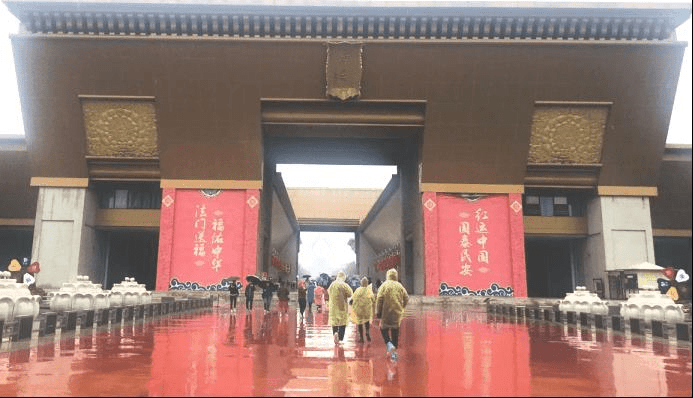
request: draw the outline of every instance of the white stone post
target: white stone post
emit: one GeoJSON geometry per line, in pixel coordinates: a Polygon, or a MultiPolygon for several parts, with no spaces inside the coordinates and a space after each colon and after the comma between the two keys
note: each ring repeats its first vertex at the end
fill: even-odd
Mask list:
{"type": "Polygon", "coordinates": [[[606,299],[610,297],[609,287],[607,272],[625,268],[631,265],[643,262],[655,263],[649,197],[598,196],[587,204],[587,218],[588,236],[583,255],[585,282],[593,290],[592,282],[593,278],[600,278],[604,281],[606,299]]]}
{"type": "Polygon", "coordinates": [[[42,187],[39,190],[32,251],[32,261],[39,261],[41,265],[41,271],[36,277],[38,286],[45,288],[58,288],[65,282],[75,280],[79,272],[86,273],[96,266],[96,243],[94,225],[96,210],[96,195],[86,188],[62,187],[42,187]]]}

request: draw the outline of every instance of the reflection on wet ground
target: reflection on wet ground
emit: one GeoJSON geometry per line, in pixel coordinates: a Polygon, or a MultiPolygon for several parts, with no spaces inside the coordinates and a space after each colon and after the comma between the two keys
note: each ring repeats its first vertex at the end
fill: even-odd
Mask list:
{"type": "Polygon", "coordinates": [[[326,313],[308,313],[303,322],[294,310],[288,315],[264,314],[260,307],[248,315],[241,308],[235,315],[222,303],[211,311],[181,314],[148,322],[128,323],[119,328],[100,329],[35,339],[30,343],[4,343],[0,355],[0,396],[66,395],[71,396],[111,395],[202,396],[250,395],[261,396],[478,396],[482,395],[595,396],[691,396],[691,344],[679,345],[649,337],[632,338],[612,333],[531,321],[520,321],[488,315],[481,309],[426,306],[410,309],[402,323],[399,358],[396,363],[386,358],[384,344],[377,330],[373,330],[373,343],[358,344],[356,327],[349,325],[344,345],[335,346],[326,313]]]}

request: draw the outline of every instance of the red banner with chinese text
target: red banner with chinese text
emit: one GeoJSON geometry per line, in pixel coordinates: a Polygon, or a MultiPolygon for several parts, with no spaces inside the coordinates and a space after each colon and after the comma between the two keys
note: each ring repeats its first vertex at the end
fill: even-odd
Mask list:
{"type": "Polygon", "coordinates": [[[162,214],[159,265],[157,280],[157,288],[162,289],[165,284],[174,284],[168,287],[196,290],[218,286],[222,280],[231,276],[243,277],[247,270],[243,269],[246,235],[245,228],[256,228],[256,223],[245,223],[248,204],[248,190],[198,190],[178,189],[167,191],[162,201],[162,214]],[[187,283],[196,286],[183,286],[187,283]]]}
{"type": "Polygon", "coordinates": [[[447,295],[482,295],[517,296],[517,292],[526,295],[526,284],[524,270],[524,240],[522,222],[520,195],[468,195],[467,197],[443,194],[426,193],[424,197],[426,261],[427,270],[426,293],[430,295],[436,294],[447,295]]]}

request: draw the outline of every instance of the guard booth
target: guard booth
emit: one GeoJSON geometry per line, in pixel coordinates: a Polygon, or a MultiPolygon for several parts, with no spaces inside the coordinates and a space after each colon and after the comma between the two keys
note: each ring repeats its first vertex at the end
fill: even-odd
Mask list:
{"type": "Polygon", "coordinates": [[[658,288],[657,283],[657,278],[662,277],[662,273],[663,267],[647,262],[643,262],[629,267],[608,272],[609,285],[610,289],[610,299],[619,300],[626,300],[630,295],[638,293],[641,290],[655,290],[658,288]]]}

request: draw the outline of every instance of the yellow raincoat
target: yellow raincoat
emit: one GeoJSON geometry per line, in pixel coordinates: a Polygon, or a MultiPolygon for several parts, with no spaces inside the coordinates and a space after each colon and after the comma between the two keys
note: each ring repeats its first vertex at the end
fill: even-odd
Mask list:
{"type": "Polygon", "coordinates": [[[16,272],[21,270],[21,265],[17,259],[12,259],[9,265],[8,266],[8,271],[12,272],[16,272]]]}
{"type": "Polygon", "coordinates": [[[394,269],[389,269],[386,275],[387,279],[379,288],[376,300],[376,313],[380,315],[380,328],[384,329],[399,328],[403,313],[409,298],[405,288],[397,281],[398,277],[398,272],[394,269]]]}
{"type": "Polygon", "coordinates": [[[356,324],[364,324],[367,322],[372,322],[373,314],[373,306],[375,302],[375,297],[370,286],[362,286],[354,290],[352,308],[352,321],[356,324]]]}
{"type": "Polygon", "coordinates": [[[348,304],[347,300],[352,296],[353,292],[350,286],[345,283],[346,275],[342,270],[337,274],[337,279],[328,287],[329,303],[329,324],[333,326],[346,326],[348,322],[348,304]]]}

